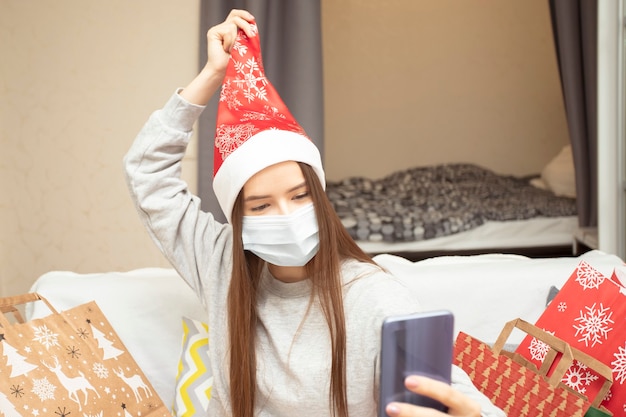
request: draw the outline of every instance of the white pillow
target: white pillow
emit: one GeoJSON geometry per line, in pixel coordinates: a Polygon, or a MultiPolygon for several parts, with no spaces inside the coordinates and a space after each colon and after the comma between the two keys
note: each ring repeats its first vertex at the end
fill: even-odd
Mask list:
{"type": "MultiPolygon", "coordinates": [[[[116,272],[81,274],[65,271],[51,271],[39,277],[32,287],[30,292],[37,292],[48,300],[56,310],[62,311],[90,301],[95,301],[116,331],[118,335],[163,401],[168,407],[173,403],[176,380],[177,367],[181,349],[181,321],[183,317],[205,317],[206,313],[194,292],[173,269],[159,268],[145,268],[126,272],[116,272]]],[[[26,309],[26,319],[45,316],[50,313],[43,303],[29,303],[26,309]]]]}
{"type": "Polygon", "coordinates": [[[576,194],[575,172],[571,145],[567,145],[545,166],[541,174],[541,178],[543,182],[555,195],[559,196],[575,198],[576,194]]]}
{"type": "MultiPolygon", "coordinates": [[[[616,267],[625,265],[619,257],[594,250],[577,257],[547,258],[534,259],[516,255],[492,254],[468,256],[447,256],[437,257],[414,263],[394,255],[377,255],[374,260],[392,274],[405,281],[417,297],[423,311],[445,309],[455,313],[455,331],[462,331],[487,343],[494,343],[506,322],[519,317],[534,324],[544,311],[551,286],[562,287],[582,259],[604,275],[610,275],[616,267]]],[[[510,335],[509,344],[519,344],[525,335],[520,331],[510,335]]]]}

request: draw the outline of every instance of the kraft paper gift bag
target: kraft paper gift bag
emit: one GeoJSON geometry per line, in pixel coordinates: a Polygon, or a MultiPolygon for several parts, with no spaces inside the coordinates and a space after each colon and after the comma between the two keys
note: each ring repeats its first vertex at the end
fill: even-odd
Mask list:
{"type": "Polygon", "coordinates": [[[582,352],[573,350],[563,341],[520,319],[507,322],[493,348],[468,334],[460,332],[455,342],[454,363],[468,374],[477,388],[510,417],[535,415],[561,417],[587,416],[593,405],[600,403],[601,398],[589,400],[560,383],[562,375],[576,358],[597,370],[607,378],[605,390],[610,386],[610,369],[582,352]],[[520,356],[501,350],[515,327],[543,341],[556,352],[560,352],[560,356],[550,355],[538,368],[520,356]],[[552,369],[552,374],[548,375],[548,369],[552,369]]]}
{"type": "Polygon", "coordinates": [[[78,417],[106,417],[110,416],[133,417],[169,417],[170,413],[94,301],[59,313],[41,296],[32,293],[0,299],[0,403],[0,416],[6,417],[33,416],[78,417]],[[14,306],[28,302],[45,302],[52,312],[49,316],[24,322],[14,306]],[[9,320],[7,313],[15,315],[15,319],[9,320]]]}
{"type": "MultiPolygon", "coordinates": [[[[608,278],[582,260],[537,321],[537,326],[567,342],[573,347],[590,355],[611,368],[614,381],[608,393],[604,396],[602,405],[616,416],[626,417],[626,290],[618,278],[619,269],[615,271],[608,278]]],[[[562,382],[574,390],[588,396],[595,396],[601,388],[603,378],[591,369],[575,361],[563,376],[562,382]]],[[[532,337],[526,337],[515,351],[535,364],[544,357],[547,351],[546,346],[532,337]]]]}

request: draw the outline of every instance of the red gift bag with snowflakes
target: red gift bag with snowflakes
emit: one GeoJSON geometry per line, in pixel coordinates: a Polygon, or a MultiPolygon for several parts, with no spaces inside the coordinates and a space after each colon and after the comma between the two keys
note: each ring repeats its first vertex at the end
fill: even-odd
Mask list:
{"type": "Polygon", "coordinates": [[[18,296],[0,299],[0,404],[0,417],[52,416],[59,417],[171,417],[170,413],[94,301],[59,313],[43,298],[35,293],[18,296]],[[48,316],[24,322],[15,306],[27,302],[45,302],[53,313],[48,316]],[[8,312],[14,314],[17,318],[12,322],[4,315],[8,312]]]}
{"type": "MultiPolygon", "coordinates": [[[[567,342],[573,347],[592,356],[612,369],[613,383],[602,404],[616,416],[626,416],[626,289],[618,278],[616,270],[610,277],[604,276],[585,261],[581,261],[575,270],[536,322],[536,326],[567,342]]],[[[591,397],[598,393],[604,380],[593,372],[575,361],[565,374],[561,382],[584,395],[591,397]]],[[[536,364],[542,361],[549,349],[545,344],[531,337],[526,337],[515,351],[536,364]]]]}

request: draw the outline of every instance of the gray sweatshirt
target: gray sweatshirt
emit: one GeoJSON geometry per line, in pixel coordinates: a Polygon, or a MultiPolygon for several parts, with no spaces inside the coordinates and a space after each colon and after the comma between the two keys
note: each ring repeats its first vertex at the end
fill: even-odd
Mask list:
{"type": "MultiPolygon", "coordinates": [[[[126,177],[132,198],[141,218],[152,238],[176,270],[195,291],[207,311],[206,320],[209,326],[210,366],[214,379],[208,416],[231,416],[228,376],[227,295],[232,267],[232,230],[230,225],[217,222],[212,215],[200,210],[200,199],[191,193],[181,177],[181,162],[191,136],[193,125],[204,108],[187,102],[175,93],[163,108],[153,113],[137,137],[124,159],[126,177]]],[[[329,394],[331,357],[329,332],[322,312],[317,303],[307,312],[311,287],[308,280],[295,283],[285,283],[273,278],[266,269],[263,274],[258,301],[259,323],[257,327],[257,389],[256,416],[330,416],[329,394]]],[[[347,363],[348,399],[350,415],[362,417],[376,416],[378,394],[378,368],[381,324],[386,316],[419,311],[418,297],[399,280],[373,265],[347,260],[342,266],[342,275],[347,336],[347,363]]],[[[455,367],[453,372],[454,386],[481,402],[484,416],[504,415],[476,390],[463,372],[455,367]]]]}

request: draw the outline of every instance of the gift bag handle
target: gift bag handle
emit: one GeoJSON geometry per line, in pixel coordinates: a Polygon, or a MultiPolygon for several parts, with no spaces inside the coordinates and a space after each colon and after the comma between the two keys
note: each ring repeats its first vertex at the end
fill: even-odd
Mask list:
{"type": "MultiPolygon", "coordinates": [[[[536,370],[540,375],[544,376],[553,387],[556,387],[561,381],[563,377],[572,364],[574,359],[574,355],[570,345],[564,341],[519,318],[506,323],[492,349],[495,354],[500,354],[513,329],[517,328],[549,345],[554,350],[551,355],[547,356],[540,369],[536,370]],[[556,354],[554,351],[560,352],[562,356],[552,374],[548,378],[547,373],[556,358],[556,354]]],[[[530,364],[534,369],[534,365],[519,355],[514,355],[513,359],[528,368],[530,364]]]]}
{"type": "Polygon", "coordinates": [[[0,326],[5,327],[12,326],[5,314],[10,313],[14,316],[19,323],[23,323],[24,319],[20,313],[15,307],[24,304],[32,302],[41,301],[45,304],[52,314],[57,314],[56,310],[50,303],[50,302],[38,293],[28,293],[20,295],[0,298],[0,321],[0,326]]]}
{"type": "Polygon", "coordinates": [[[4,315],[5,315],[9,313],[13,315],[15,319],[18,323],[24,323],[25,321],[20,312],[16,307],[12,306],[2,306],[4,307],[0,307],[0,312],[4,315]]]}
{"type": "MultiPolygon", "coordinates": [[[[602,387],[591,403],[592,406],[598,408],[608,392],[613,381],[611,368],[606,365],[595,358],[579,350],[571,347],[568,343],[528,322],[519,318],[506,323],[492,349],[496,354],[500,354],[513,329],[517,328],[545,343],[552,348],[544,360],[541,367],[537,372],[548,379],[548,381],[553,387],[560,386],[571,391],[569,387],[561,382],[563,377],[573,362],[575,360],[598,373],[605,380],[602,387]],[[560,352],[562,357],[551,376],[547,377],[547,373],[556,358],[556,352],[560,352]]],[[[512,359],[525,366],[531,366],[536,369],[533,363],[524,358],[518,354],[513,354],[512,359]]],[[[579,395],[586,398],[583,394],[573,391],[579,395]]]]}

